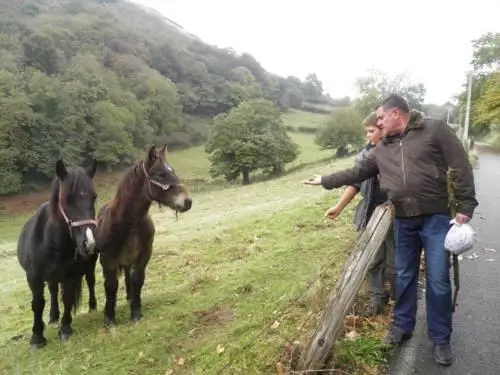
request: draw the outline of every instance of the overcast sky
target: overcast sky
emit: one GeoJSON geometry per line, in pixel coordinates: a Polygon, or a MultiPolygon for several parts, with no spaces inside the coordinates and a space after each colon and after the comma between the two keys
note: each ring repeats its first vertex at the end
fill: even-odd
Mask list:
{"type": "Polygon", "coordinates": [[[222,47],[232,47],[236,52],[249,52],[269,71],[283,76],[294,75],[303,78],[310,72],[316,72],[324,87],[333,97],[352,96],[356,94],[354,83],[356,78],[362,76],[370,69],[379,69],[392,75],[401,72],[409,72],[414,79],[424,83],[427,89],[426,102],[441,104],[460,90],[472,56],[471,41],[487,31],[500,31],[500,0],[465,0],[461,3],[455,0],[421,0],[414,2],[415,6],[402,6],[413,3],[393,0],[355,0],[347,1],[321,0],[295,1],[287,0],[131,0],[155,9],[207,42],[222,47]]]}

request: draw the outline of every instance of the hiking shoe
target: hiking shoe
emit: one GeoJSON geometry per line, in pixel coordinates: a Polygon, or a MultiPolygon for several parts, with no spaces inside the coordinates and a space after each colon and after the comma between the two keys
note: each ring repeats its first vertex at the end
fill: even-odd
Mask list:
{"type": "Polygon", "coordinates": [[[389,346],[399,345],[406,341],[412,337],[412,333],[410,333],[404,332],[399,329],[395,327],[391,327],[387,334],[384,338],[382,342],[385,345],[391,345],[389,346]]]}
{"type": "Polygon", "coordinates": [[[436,362],[440,365],[444,366],[448,366],[452,364],[452,359],[451,346],[448,344],[443,345],[439,345],[435,344],[433,348],[433,357],[436,362]]]}
{"type": "Polygon", "coordinates": [[[382,301],[370,301],[370,302],[367,307],[361,314],[361,316],[366,317],[371,317],[379,315],[382,313],[385,303],[382,301]]]}

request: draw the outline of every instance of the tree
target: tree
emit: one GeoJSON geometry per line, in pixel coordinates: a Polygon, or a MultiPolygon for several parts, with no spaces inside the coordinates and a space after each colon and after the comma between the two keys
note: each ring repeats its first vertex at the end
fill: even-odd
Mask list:
{"type": "Polygon", "coordinates": [[[339,157],[346,156],[348,144],[355,147],[362,145],[364,139],[364,135],[362,123],[363,119],[358,110],[352,107],[347,107],[334,110],[323,126],[319,128],[316,134],[315,142],[323,149],[327,149],[336,150],[336,156],[339,157]]]}
{"type": "Polygon", "coordinates": [[[426,89],[422,83],[412,83],[407,75],[403,73],[399,74],[394,77],[390,77],[385,73],[378,71],[374,71],[369,75],[358,79],[356,83],[360,95],[357,99],[355,104],[360,113],[365,116],[374,110],[380,99],[391,93],[396,93],[402,95],[408,102],[409,106],[413,109],[422,110],[423,101],[426,93],[426,89]]]}
{"type": "Polygon", "coordinates": [[[276,107],[271,101],[264,99],[256,99],[243,102],[227,113],[217,115],[211,122],[209,136],[205,149],[212,164],[210,172],[213,177],[222,176],[228,181],[235,181],[241,174],[243,184],[250,184],[250,173],[257,170],[272,171],[278,174],[282,169],[283,165],[294,160],[298,154],[298,148],[286,133],[280,113],[276,107]]]}
{"type": "MultiPolygon", "coordinates": [[[[96,155],[100,166],[110,169],[120,168],[128,163],[151,142],[166,143],[170,147],[186,147],[203,142],[207,134],[205,119],[230,110],[245,101],[264,98],[285,110],[290,107],[300,108],[306,95],[322,94],[321,84],[313,74],[303,81],[295,77],[284,78],[267,72],[253,56],[209,45],[159,14],[127,1],[115,0],[24,0],[20,1],[0,0],[0,105],[3,111],[0,120],[0,194],[13,193],[50,182],[55,161],[60,157],[72,164],[84,163],[96,155]]],[[[267,158],[274,164],[265,168],[277,174],[296,152],[287,138],[277,132],[276,138],[281,159],[267,158]]]]}
{"type": "MultiPolygon", "coordinates": [[[[487,33],[472,42],[473,50],[473,55],[472,64],[474,68],[471,95],[471,105],[470,118],[471,124],[470,133],[474,136],[481,136],[487,134],[490,130],[492,125],[499,122],[498,105],[498,92],[500,65],[500,33],[487,33]]],[[[462,92],[458,96],[459,106],[464,114],[467,97],[467,89],[468,77],[464,77],[464,83],[462,92]]]]}
{"type": "Polygon", "coordinates": [[[500,125],[500,70],[494,73],[493,73],[486,78],[482,90],[481,96],[477,99],[476,106],[476,110],[478,121],[489,124],[500,125]]]}
{"type": "Polygon", "coordinates": [[[322,82],[318,79],[315,73],[311,73],[313,74],[308,74],[305,80],[304,87],[304,94],[307,100],[313,102],[317,102],[322,98],[323,90],[322,82]]]}
{"type": "Polygon", "coordinates": [[[498,71],[500,68],[500,32],[493,33],[492,31],[483,35],[479,38],[473,41],[473,55],[472,64],[476,73],[485,73],[493,71],[498,71]]]}

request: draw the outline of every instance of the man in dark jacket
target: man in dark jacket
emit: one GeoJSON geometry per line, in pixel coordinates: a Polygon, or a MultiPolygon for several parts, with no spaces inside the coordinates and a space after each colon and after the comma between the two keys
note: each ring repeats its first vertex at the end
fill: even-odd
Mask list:
{"type": "Polygon", "coordinates": [[[447,169],[454,169],[454,186],[457,203],[455,220],[459,223],[466,223],[471,219],[478,203],[476,199],[473,172],[466,152],[453,130],[443,121],[425,118],[418,112],[411,112],[405,99],[398,95],[392,94],[382,101],[377,110],[378,123],[382,128],[385,137],[370,153],[368,157],[352,168],[325,176],[316,176],[303,183],[311,185],[322,185],[326,190],[354,184],[379,174],[381,188],[386,191],[395,209],[395,221],[394,226],[396,250],[395,264],[396,276],[396,301],[393,313],[393,324],[384,341],[389,344],[399,344],[411,337],[416,323],[418,265],[422,248],[425,248],[426,272],[426,301],[428,336],[433,345],[433,356],[436,362],[442,365],[450,365],[452,360],[450,341],[452,330],[452,294],[449,270],[450,255],[444,247],[444,239],[451,225],[447,183],[447,169]]]}

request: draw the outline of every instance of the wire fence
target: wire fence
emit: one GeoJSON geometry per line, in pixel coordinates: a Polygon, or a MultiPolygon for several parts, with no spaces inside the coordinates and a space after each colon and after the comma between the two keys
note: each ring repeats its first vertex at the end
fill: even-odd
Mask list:
{"type": "MultiPolygon", "coordinates": [[[[288,306],[276,317],[258,331],[256,335],[248,342],[237,350],[235,354],[217,371],[217,374],[223,374],[234,362],[237,359],[245,352],[256,344],[259,338],[265,333],[269,331],[276,320],[279,320],[289,313],[292,308],[296,307],[298,303],[308,292],[312,285],[316,284],[317,281],[323,277],[327,270],[328,270],[339,260],[330,258],[320,269],[315,278],[311,281],[309,283],[308,287],[299,295],[288,302],[288,306]]],[[[289,347],[286,346],[277,352],[276,358],[279,360],[285,357],[288,351],[289,357],[286,362],[290,363],[294,362],[297,352],[289,347]]],[[[286,342],[295,342],[301,334],[301,329],[299,329],[297,334],[290,338],[286,339],[286,342]]],[[[301,328],[307,325],[313,317],[312,313],[306,320],[302,322],[301,328]]],[[[352,240],[345,248],[346,251],[354,246],[357,240],[352,240]]]]}

